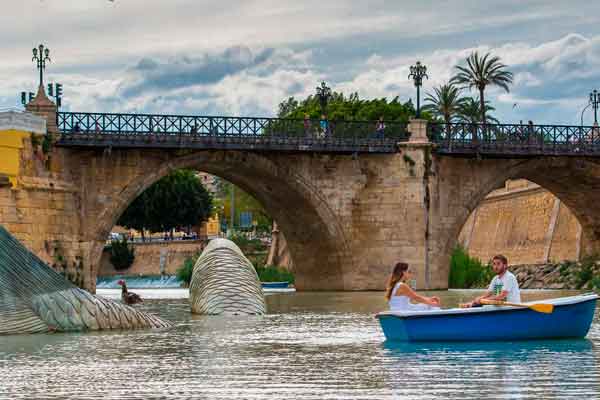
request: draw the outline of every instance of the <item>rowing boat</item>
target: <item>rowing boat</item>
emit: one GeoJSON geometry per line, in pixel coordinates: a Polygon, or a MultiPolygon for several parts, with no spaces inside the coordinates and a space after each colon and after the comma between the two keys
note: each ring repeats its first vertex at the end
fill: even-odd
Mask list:
{"type": "Polygon", "coordinates": [[[415,342],[424,341],[477,341],[520,340],[568,338],[581,338],[586,336],[591,326],[598,297],[595,293],[546,300],[542,302],[554,305],[553,313],[541,313],[525,307],[503,306],[486,306],[474,308],[461,308],[398,312],[394,311],[382,312],[376,315],[387,340],[415,342]]]}

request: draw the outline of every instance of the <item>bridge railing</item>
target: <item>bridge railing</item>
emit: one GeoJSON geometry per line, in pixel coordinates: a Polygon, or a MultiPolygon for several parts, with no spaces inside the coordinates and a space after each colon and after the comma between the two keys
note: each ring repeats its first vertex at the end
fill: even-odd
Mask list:
{"type": "Polygon", "coordinates": [[[57,125],[61,135],[61,145],[105,145],[135,147],[156,147],[185,146],[203,148],[243,148],[245,144],[253,148],[302,150],[379,151],[391,152],[396,150],[396,142],[408,140],[407,124],[394,121],[385,121],[383,126],[376,121],[315,120],[268,118],[134,114],[81,113],[74,112],[58,112],[57,117],[57,125]]]}
{"type": "Polygon", "coordinates": [[[600,128],[591,126],[544,125],[522,124],[497,124],[429,123],[428,128],[428,137],[438,145],[438,152],[449,154],[474,154],[521,155],[577,155],[600,154],[600,128]]]}

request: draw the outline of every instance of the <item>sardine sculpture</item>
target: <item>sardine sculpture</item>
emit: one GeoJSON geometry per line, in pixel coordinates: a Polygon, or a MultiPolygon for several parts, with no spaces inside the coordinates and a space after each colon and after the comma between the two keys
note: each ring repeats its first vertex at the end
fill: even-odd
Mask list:
{"type": "Polygon", "coordinates": [[[13,334],[29,334],[55,331],[62,332],[117,329],[158,328],[170,327],[171,323],[153,315],[140,311],[121,303],[94,295],[74,285],[28,250],[0,225],[0,335],[13,334]]]}
{"type": "Polygon", "coordinates": [[[259,315],[267,312],[262,287],[255,269],[252,264],[244,255],[237,245],[228,239],[212,239],[200,256],[194,266],[190,286],[190,300],[192,312],[198,314],[221,315],[259,315]]]}

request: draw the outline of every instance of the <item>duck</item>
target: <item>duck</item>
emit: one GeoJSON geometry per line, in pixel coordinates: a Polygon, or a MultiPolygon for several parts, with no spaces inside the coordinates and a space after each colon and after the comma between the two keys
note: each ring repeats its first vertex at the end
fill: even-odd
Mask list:
{"type": "Polygon", "coordinates": [[[124,280],[120,280],[116,283],[122,287],[121,298],[122,302],[128,305],[132,305],[138,303],[142,303],[143,301],[141,297],[137,294],[132,292],[128,292],[126,284],[124,280]]]}

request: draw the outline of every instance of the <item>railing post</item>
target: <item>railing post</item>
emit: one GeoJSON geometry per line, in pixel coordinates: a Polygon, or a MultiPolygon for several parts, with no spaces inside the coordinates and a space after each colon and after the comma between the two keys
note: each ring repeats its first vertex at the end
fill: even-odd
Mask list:
{"type": "Polygon", "coordinates": [[[410,134],[409,142],[418,143],[428,143],[429,139],[427,136],[427,121],[420,119],[410,119],[407,130],[410,134]]]}

